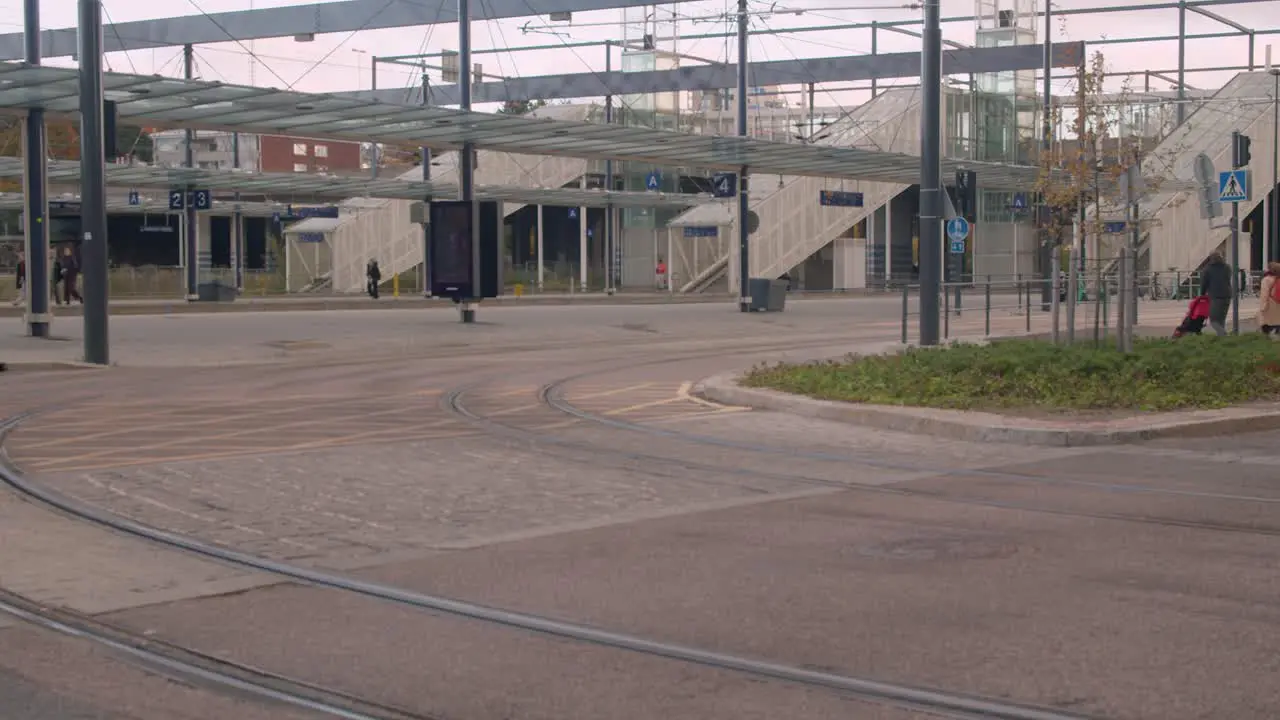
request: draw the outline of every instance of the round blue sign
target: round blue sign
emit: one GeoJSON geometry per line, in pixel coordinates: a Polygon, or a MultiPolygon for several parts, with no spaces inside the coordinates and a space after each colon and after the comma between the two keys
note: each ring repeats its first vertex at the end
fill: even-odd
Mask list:
{"type": "Polygon", "coordinates": [[[964,217],[954,217],[947,221],[946,226],[946,232],[949,238],[954,241],[962,241],[968,237],[970,228],[969,223],[964,217]]]}

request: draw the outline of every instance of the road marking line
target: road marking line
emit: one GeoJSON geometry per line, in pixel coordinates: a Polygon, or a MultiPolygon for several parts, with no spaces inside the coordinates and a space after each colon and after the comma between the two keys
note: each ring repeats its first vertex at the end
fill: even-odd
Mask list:
{"type": "Polygon", "coordinates": [[[614,388],[606,391],[584,394],[566,395],[566,399],[574,401],[611,396],[650,387],[655,384],[652,382],[647,382],[641,384],[619,388],[614,388]]]}
{"type": "Polygon", "coordinates": [[[690,381],[684,381],[680,387],[678,393],[680,397],[690,402],[715,409],[721,409],[731,407],[711,401],[692,395],[691,392],[694,383],[690,381]]]}
{"type": "Polygon", "coordinates": [[[613,416],[620,415],[648,408],[657,407],[679,402],[683,399],[678,396],[663,399],[629,406],[606,411],[602,414],[605,416],[613,416]]]}

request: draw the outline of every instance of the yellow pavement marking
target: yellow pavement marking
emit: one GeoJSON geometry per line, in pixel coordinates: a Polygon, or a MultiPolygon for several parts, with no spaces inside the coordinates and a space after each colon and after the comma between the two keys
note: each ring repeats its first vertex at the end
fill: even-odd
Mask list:
{"type": "Polygon", "coordinates": [[[613,388],[609,390],[585,394],[576,394],[570,395],[566,394],[566,398],[575,401],[611,396],[633,391],[644,389],[655,385],[651,381],[646,383],[618,388],[613,388]]]}
{"type": "Polygon", "coordinates": [[[715,409],[719,409],[731,407],[695,396],[690,393],[694,382],[686,381],[681,384],[678,395],[684,399],[696,404],[715,409]]]}
{"type": "MultiPolygon", "coordinates": [[[[409,406],[368,413],[336,417],[328,417],[315,420],[292,423],[288,427],[293,428],[333,422],[339,424],[348,421],[357,421],[362,418],[409,412],[419,410],[417,407],[409,406]]],[[[269,431],[259,427],[223,433],[199,436],[196,440],[203,441],[210,441],[230,438],[252,433],[260,433],[269,431]]],[[[125,449],[126,452],[145,451],[177,446],[193,441],[188,437],[171,441],[125,449]]],[[[79,454],[66,458],[66,462],[75,462],[93,458],[119,454],[119,450],[110,450],[79,454]]],[[[420,427],[427,427],[432,425],[424,425],[420,427]]]]}
{"type": "MultiPolygon", "coordinates": [[[[375,398],[356,398],[348,397],[341,400],[334,400],[313,404],[271,409],[258,409],[253,412],[180,422],[183,427],[201,427],[236,421],[317,409],[337,404],[378,400],[375,398]]],[[[161,429],[171,427],[176,423],[170,423],[148,425],[141,428],[123,428],[72,437],[57,441],[49,441],[27,445],[29,449],[67,444],[69,442],[79,442],[152,429],[161,429]]]]}
{"type": "Polygon", "coordinates": [[[648,408],[663,406],[678,402],[683,399],[678,396],[674,396],[663,399],[609,410],[602,413],[605,416],[613,416],[620,415],[648,408]]]}

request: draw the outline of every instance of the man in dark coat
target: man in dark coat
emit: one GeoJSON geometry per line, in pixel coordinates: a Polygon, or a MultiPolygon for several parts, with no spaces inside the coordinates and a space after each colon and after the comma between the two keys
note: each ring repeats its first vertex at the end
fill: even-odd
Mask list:
{"type": "Polygon", "coordinates": [[[366,269],[367,281],[367,285],[366,290],[370,297],[376,300],[379,298],[379,287],[382,275],[381,271],[376,259],[370,259],[366,269]]]}
{"type": "Polygon", "coordinates": [[[1209,323],[1218,336],[1226,335],[1226,319],[1233,299],[1232,272],[1227,266],[1221,253],[1215,253],[1210,256],[1207,266],[1201,271],[1201,295],[1210,298],[1209,323]]]}

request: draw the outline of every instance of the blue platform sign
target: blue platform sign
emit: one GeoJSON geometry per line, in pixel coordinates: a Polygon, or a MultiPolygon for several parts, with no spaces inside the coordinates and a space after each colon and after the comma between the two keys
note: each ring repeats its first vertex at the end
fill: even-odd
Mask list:
{"type": "Polygon", "coordinates": [[[1027,203],[1025,194],[1021,193],[1016,193],[1013,197],[1011,207],[1012,210],[1017,211],[1025,211],[1027,208],[1027,203]]]}
{"type": "Polygon", "coordinates": [[[847,207],[863,207],[864,199],[863,193],[828,190],[822,190],[820,193],[820,206],[847,207]]]}
{"type": "Polygon", "coordinates": [[[950,253],[953,254],[964,254],[966,249],[966,244],[964,240],[952,240],[949,245],[950,253]]]}
{"type": "Polygon", "coordinates": [[[197,210],[210,210],[212,207],[212,201],[211,192],[207,189],[196,189],[191,192],[192,200],[192,206],[197,210]]]}
{"type": "Polygon", "coordinates": [[[168,194],[168,208],[171,210],[181,210],[185,208],[186,202],[186,194],[185,190],[179,189],[171,189],[168,194]]]}
{"type": "Polygon", "coordinates": [[[953,242],[958,241],[962,243],[969,236],[970,230],[969,222],[963,217],[958,216],[948,220],[945,227],[948,238],[953,242]]]}
{"type": "Polygon", "coordinates": [[[1125,231],[1127,224],[1125,221],[1104,222],[1104,232],[1109,233],[1121,233],[1125,231]]]}
{"type": "Polygon", "coordinates": [[[578,209],[572,207],[568,209],[568,219],[574,220],[578,218],[578,209]]]}
{"type": "Polygon", "coordinates": [[[661,183],[661,175],[656,171],[651,171],[646,177],[646,189],[650,191],[656,191],[660,189],[661,183]]]}
{"type": "Polygon", "coordinates": [[[285,218],[290,219],[302,219],[315,217],[337,219],[340,215],[338,206],[311,206],[295,207],[291,205],[286,208],[285,218]]]}
{"type": "Polygon", "coordinates": [[[131,206],[136,206],[140,205],[140,193],[136,190],[130,190],[128,194],[128,204],[131,206]]]}
{"type": "Polygon", "coordinates": [[[732,173],[718,173],[712,176],[712,193],[715,198],[729,198],[734,197],[737,193],[737,176],[732,173]]]}
{"type": "Polygon", "coordinates": [[[1224,202],[1247,202],[1250,198],[1250,173],[1246,168],[1219,172],[1219,201],[1224,202]]]}
{"type": "Polygon", "coordinates": [[[683,232],[683,236],[687,238],[710,237],[718,237],[718,228],[714,226],[686,226],[683,232]]]}
{"type": "Polygon", "coordinates": [[[325,234],[317,232],[302,232],[304,233],[299,233],[295,236],[298,243],[320,243],[325,241],[325,234]]]}

